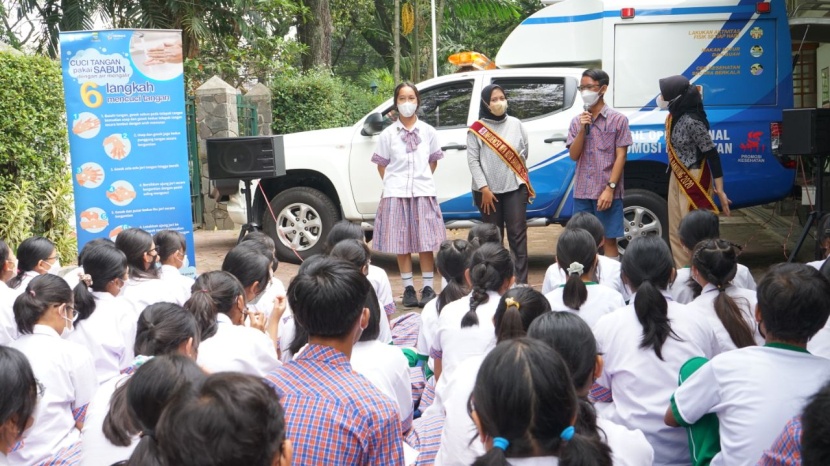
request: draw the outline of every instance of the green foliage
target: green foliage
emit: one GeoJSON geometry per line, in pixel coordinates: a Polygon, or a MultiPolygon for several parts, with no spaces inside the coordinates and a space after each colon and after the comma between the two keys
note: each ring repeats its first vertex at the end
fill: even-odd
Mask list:
{"type": "Polygon", "coordinates": [[[391,93],[381,93],[373,94],[370,89],[359,86],[334,76],[326,70],[314,70],[304,73],[286,74],[271,82],[272,97],[273,123],[272,128],[276,134],[281,134],[354,125],[362,117],[382,102],[388,99],[391,93]]]}
{"type": "Polygon", "coordinates": [[[67,263],[73,261],[77,252],[73,228],[69,224],[72,217],[72,185],[66,157],[68,152],[67,129],[63,99],[60,65],[46,57],[0,53],[0,117],[0,220],[0,235],[14,247],[27,237],[34,235],[45,236],[55,242],[62,259],[67,263]]]}

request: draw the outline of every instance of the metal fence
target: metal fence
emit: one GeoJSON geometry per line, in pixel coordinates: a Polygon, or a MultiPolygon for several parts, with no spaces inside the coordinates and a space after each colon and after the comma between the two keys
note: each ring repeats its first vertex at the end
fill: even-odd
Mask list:
{"type": "Polygon", "coordinates": [[[187,138],[189,169],[190,174],[192,218],[195,226],[201,226],[203,223],[203,199],[201,191],[201,162],[199,158],[198,149],[195,96],[186,96],[186,116],[187,138]]]}
{"type": "Polygon", "coordinates": [[[237,94],[237,109],[239,129],[239,136],[253,136],[258,135],[258,119],[257,108],[255,104],[251,103],[249,99],[240,94],[237,94]]]}

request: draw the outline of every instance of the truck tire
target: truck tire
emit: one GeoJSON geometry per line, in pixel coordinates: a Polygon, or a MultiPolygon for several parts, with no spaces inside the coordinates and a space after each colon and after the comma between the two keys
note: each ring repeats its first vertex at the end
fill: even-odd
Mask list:
{"type": "Polygon", "coordinates": [[[624,197],[624,236],[618,239],[618,246],[620,253],[624,254],[625,248],[632,239],[638,236],[660,236],[668,243],[668,216],[666,199],[650,191],[639,189],[625,190],[624,197]]]}
{"type": "Polygon", "coordinates": [[[275,242],[277,259],[292,263],[298,263],[313,255],[323,252],[325,239],[332,227],[340,218],[340,213],[336,205],[322,192],[316,189],[307,187],[294,187],[281,192],[274,197],[270,202],[274,217],[267,207],[263,216],[263,229],[275,242]]]}

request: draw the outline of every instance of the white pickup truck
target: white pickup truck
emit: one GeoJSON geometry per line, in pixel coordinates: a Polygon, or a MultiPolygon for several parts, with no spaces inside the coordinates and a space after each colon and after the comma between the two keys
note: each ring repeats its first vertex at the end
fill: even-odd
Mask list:
{"type": "MultiPolygon", "coordinates": [[[[480,89],[493,82],[504,88],[510,103],[509,113],[523,121],[529,137],[528,166],[537,197],[526,213],[530,227],[566,222],[572,212],[572,192],[575,163],[569,159],[565,143],[570,120],[584,108],[577,89],[583,70],[600,66],[612,76],[605,102],[628,116],[634,139],[625,169],[625,239],[647,234],[666,236],[666,196],[668,177],[663,133],[666,114],[655,106],[659,78],[683,73],[702,89],[712,127],[712,136],[722,156],[727,190],[736,208],[765,203],[786,197],[792,186],[795,170],[776,154],[781,110],[793,106],[789,29],[783,0],[771,0],[769,8],[759,8],[754,0],[682,0],[663,6],[641,0],[566,0],[544,8],[523,22],[507,39],[495,60],[500,69],[457,73],[418,83],[423,103],[418,116],[437,129],[444,155],[435,173],[439,200],[447,228],[462,228],[481,220],[470,191],[471,181],[466,154],[467,127],[478,118],[480,89]]],[[[255,186],[254,211],[265,231],[275,239],[281,260],[297,259],[292,248],[303,258],[318,253],[331,226],[342,218],[361,224],[370,232],[383,185],[371,160],[381,130],[388,124],[391,99],[350,127],[284,135],[286,176],[260,180],[277,221],[263,202],[262,191],[255,186]]],[[[246,224],[244,194],[233,194],[227,208],[235,224],[246,224]]]]}

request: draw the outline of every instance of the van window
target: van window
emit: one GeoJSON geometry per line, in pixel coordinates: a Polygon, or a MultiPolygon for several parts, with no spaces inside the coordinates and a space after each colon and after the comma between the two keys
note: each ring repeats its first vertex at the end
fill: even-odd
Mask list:
{"type": "Polygon", "coordinates": [[[456,82],[448,85],[430,88],[421,92],[421,107],[419,111],[419,118],[437,129],[462,128],[466,127],[469,113],[473,87],[473,80],[456,82]]]}
{"type": "Polygon", "coordinates": [[[510,78],[494,79],[492,83],[497,84],[503,88],[508,100],[508,114],[524,121],[552,114],[563,109],[564,105],[565,83],[564,78],[555,78],[535,77],[533,78],[510,78]]]}

